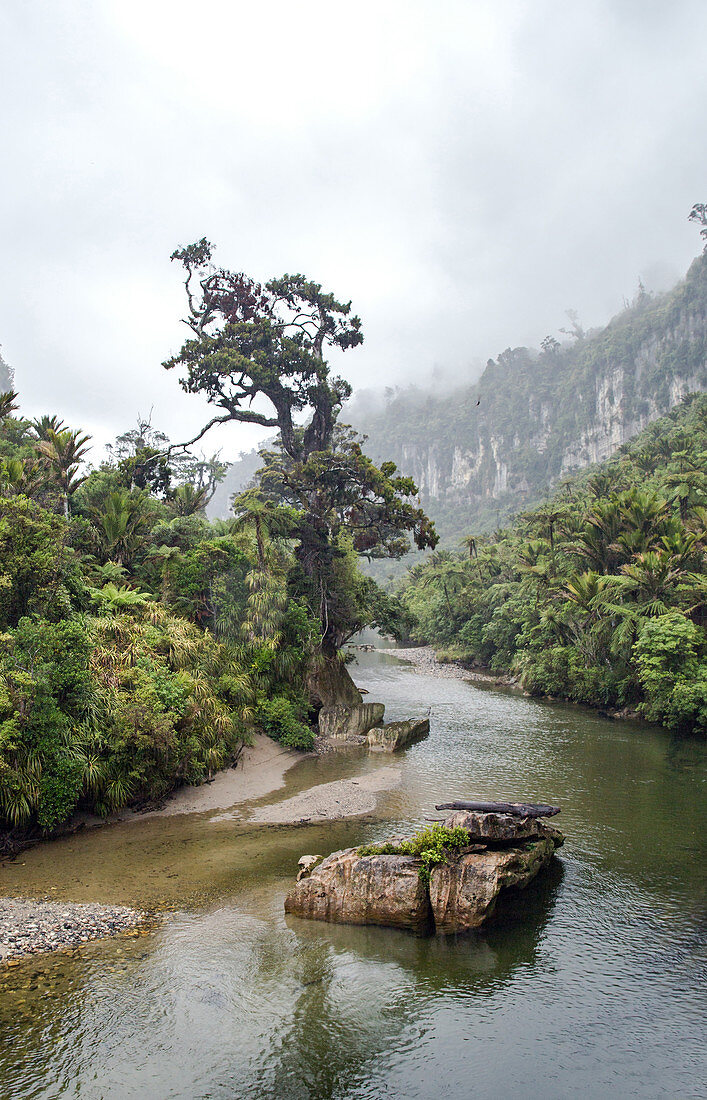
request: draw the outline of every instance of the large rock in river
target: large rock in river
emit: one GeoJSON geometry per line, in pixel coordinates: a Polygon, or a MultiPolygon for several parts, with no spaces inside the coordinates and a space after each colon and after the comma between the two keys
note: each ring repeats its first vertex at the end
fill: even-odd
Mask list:
{"type": "Polygon", "coordinates": [[[381,721],[384,715],[385,707],[382,703],[361,703],[352,705],[346,704],[339,704],[322,708],[319,713],[318,722],[320,735],[332,740],[344,740],[365,735],[370,729],[381,721]]]}
{"type": "Polygon", "coordinates": [[[455,810],[443,823],[447,828],[462,827],[469,833],[470,841],[489,842],[509,844],[535,838],[552,839],[556,846],[560,846],[564,839],[562,833],[539,818],[526,818],[505,813],[455,810]]]}
{"type": "Polygon", "coordinates": [[[310,875],[299,880],[285,902],[285,911],[304,918],[360,925],[372,924],[424,932],[431,926],[431,906],[426,886],[420,879],[420,862],[412,857],[400,855],[381,855],[361,857],[356,847],[334,853],[313,869],[310,875]]]}
{"type": "Polygon", "coordinates": [[[421,718],[393,722],[370,729],[367,738],[370,751],[394,752],[429,734],[430,727],[429,718],[421,718]]]}
{"type": "MultiPolygon", "coordinates": [[[[335,852],[298,881],[284,903],[287,912],[305,918],[353,924],[375,924],[423,932],[433,929],[442,934],[460,932],[479,927],[492,913],[503,889],[526,886],[549,861],[564,838],[559,831],[538,820],[514,819],[514,827],[505,822],[483,820],[507,815],[474,814],[470,826],[469,845],[449,855],[448,862],[433,868],[428,885],[420,876],[421,862],[406,855],[380,855],[360,856],[357,847],[335,852]],[[474,843],[477,837],[485,842],[474,843]]],[[[457,813],[445,823],[465,826],[457,813]]]]}

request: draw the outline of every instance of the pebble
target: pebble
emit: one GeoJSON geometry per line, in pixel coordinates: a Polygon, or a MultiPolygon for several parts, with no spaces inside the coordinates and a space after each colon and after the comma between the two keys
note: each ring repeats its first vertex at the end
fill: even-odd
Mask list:
{"type": "Polygon", "coordinates": [[[147,914],[135,909],[119,906],[38,901],[24,898],[0,897],[0,964],[16,965],[15,960],[21,957],[83,944],[91,940],[135,928],[147,919],[147,914]]]}

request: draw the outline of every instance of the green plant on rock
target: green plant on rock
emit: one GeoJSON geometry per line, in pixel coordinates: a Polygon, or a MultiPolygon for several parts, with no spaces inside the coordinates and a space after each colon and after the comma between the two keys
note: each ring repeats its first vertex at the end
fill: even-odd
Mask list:
{"type": "Polygon", "coordinates": [[[452,856],[461,849],[469,845],[469,833],[462,826],[450,827],[436,824],[422,830],[411,838],[396,844],[386,843],[379,845],[364,845],[358,849],[358,854],[362,857],[378,855],[408,855],[421,861],[419,875],[422,882],[428,885],[433,867],[447,863],[452,856]]]}

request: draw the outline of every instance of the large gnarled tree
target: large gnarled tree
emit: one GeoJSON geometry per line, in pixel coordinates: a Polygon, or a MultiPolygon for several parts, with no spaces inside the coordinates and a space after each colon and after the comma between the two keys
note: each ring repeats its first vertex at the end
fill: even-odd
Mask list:
{"type": "Polygon", "coordinates": [[[346,380],[331,374],[325,355],[332,349],[348,350],[363,342],[360,319],[351,313],[351,303],[343,303],[301,275],[286,275],[261,284],[245,275],[212,266],[212,246],[204,239],[171,255],[184,266],[188,313],[185,321],[193,333],[179,353],[164,364],[167,369],[182,368],[181,386],[188,392],[203,394],[219,411],[185,447],[193,444],[215,425],[232,421],[255,424],[277,432],[279,449],[267,455],[261,481],[262,493],[293,508],[298,518],[294,532],[297,566],[291,579],[294,594],[303,595],[320,621],[323,653],[333,655],[351,631],[352,618],[341,561],[350,550],[372,557],[399,557],[409,549],[411,536],[418,548],[432,547],[438,542],[433,525],[412,500],[418,491],[410,478],[397,477],[393,462],[376,467],[362,451],[360,439],[338,423],[341,407],[352,391],[346,380]]]}

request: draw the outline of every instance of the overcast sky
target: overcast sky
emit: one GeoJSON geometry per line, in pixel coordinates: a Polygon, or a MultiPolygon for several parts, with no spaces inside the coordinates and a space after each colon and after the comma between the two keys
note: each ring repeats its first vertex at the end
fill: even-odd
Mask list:
{"type": "MultiPolygon", "coordinates": [[[[343,358],[344,371],[356,387],[425,380],[436,366],[461,381],[507,345],[531,344],[566,324],[565,309],[576,308],[585,327],[605,322],[635,290],[639,276],[655,290],[680,277],[700,248],[698,232],[685,218],[694,202],[707,200],[707,143],[705,139],[707,3],[700,0],[359,0],[357,4],[158,0],[5,0],[0,7],[2,110],[0,342],[28,415],[55,412],[105,442],[153,408],[153,422],[177,439],[194,433],[206,418],[206,406],[159,366],[182,343],[184,306],[178,268],[168,260],[173,249],[205,235],[217,245],[216,262],[261,278],[299,270],[353,303],[364,322],[365,344],[343,358]]],[[[236,425],[209,438],[231,458],[262,435],[236,425]]]]}

